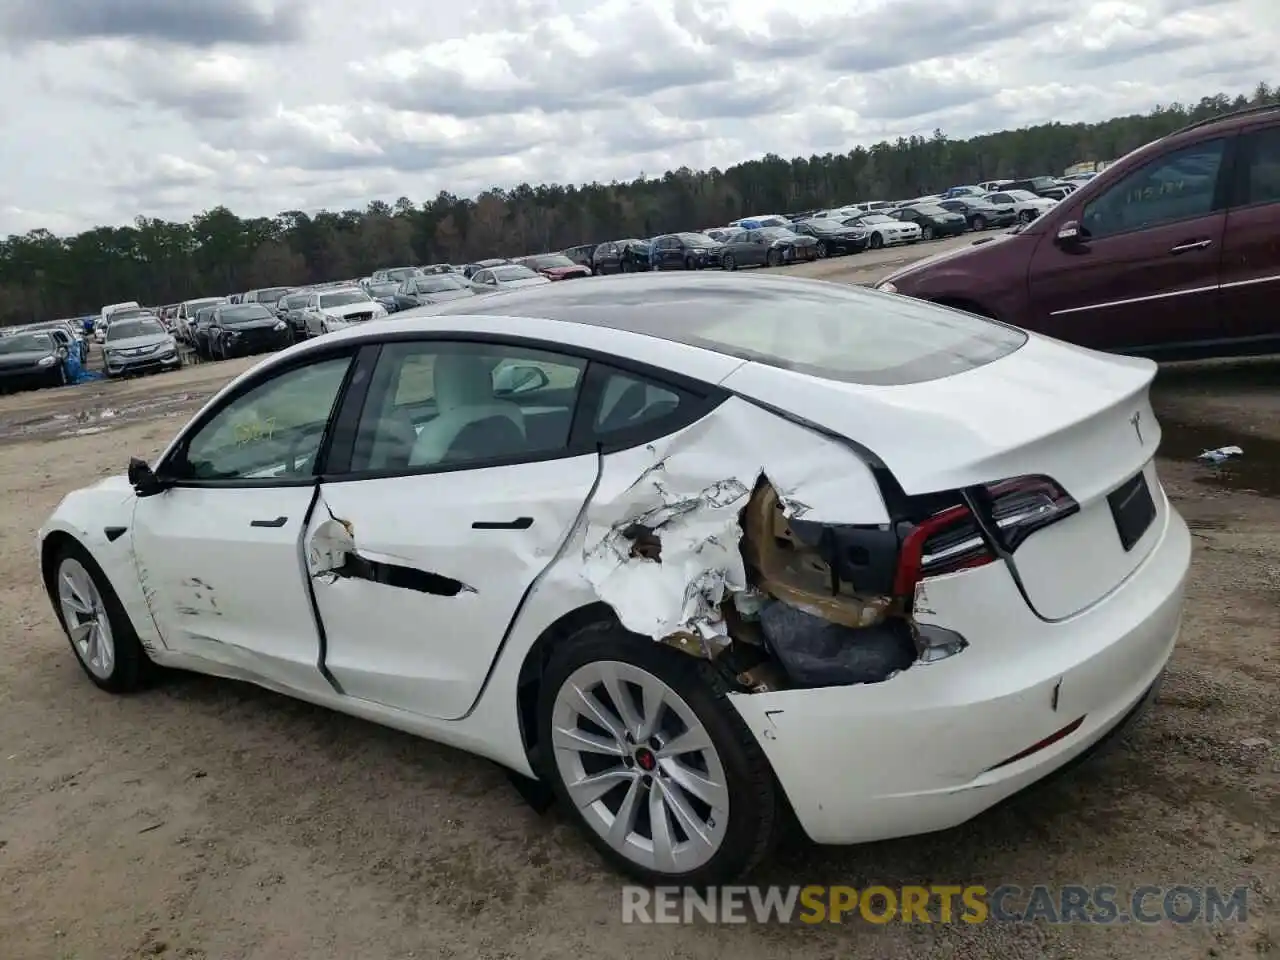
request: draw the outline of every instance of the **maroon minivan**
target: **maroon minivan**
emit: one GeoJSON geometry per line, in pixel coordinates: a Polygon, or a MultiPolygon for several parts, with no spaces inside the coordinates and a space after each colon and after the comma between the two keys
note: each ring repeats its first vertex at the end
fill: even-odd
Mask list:
{"type": "Polygon", "coordinates": [[[1126,155],[1030,224],[906,266],[887,277],[876,288],[959,308],[1092,348],[1168,360],[1280,352],[1280,104],[1255,107],[1191,125],[1126,155]]]}

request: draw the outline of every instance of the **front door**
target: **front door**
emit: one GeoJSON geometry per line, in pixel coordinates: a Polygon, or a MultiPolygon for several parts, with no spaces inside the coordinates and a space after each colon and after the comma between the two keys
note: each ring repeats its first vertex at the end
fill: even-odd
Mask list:
{"type": "Polygon", "coordinates": [[[349,354],[312,361],[254,382],[197,421],[157,469],[158,476],[174,478],[176,485],[137,502],[131,532],[135,561],[150,611],[166,646],[274,684],[298,690],[327,689],[319,668],[319,634],[303,562],[303,535],[317,490],[313,472],[328,420],[350,366],[349,354]]]}
{"type": "Polygon", "coordinates": [[[570,429],[585,362],[576,358],[506,346],[434,340],[386,344],[382,349],[345,468],[335,451],[334,481],[324,483],[306,536],[307,559],[326,639],[325,666],[346,695],[427,716],[452,720],[464,716],[474,702],[524,596],[541,573],[552,564],[574,527],[598,475],[599,457],[590,447],[571,448],[570,429]]]}
{"type": "MultiPolygon", "coordinates": [[[[1223,137],[1194,144],[1155,158],[1075,210],[1082,233],[1078,242],[1059,242],[1053,232],[1040,238],[1030,264],[1029,288],[1034,330],[1094,349],[1146,351],[1221,336],[1217,313],[1219,274],[1226,220],[1224,160],[1229,140],[1223,137]]],[[[1074,218],[1064,211],[1055,217],[1057,227],[1074,218]]]]}

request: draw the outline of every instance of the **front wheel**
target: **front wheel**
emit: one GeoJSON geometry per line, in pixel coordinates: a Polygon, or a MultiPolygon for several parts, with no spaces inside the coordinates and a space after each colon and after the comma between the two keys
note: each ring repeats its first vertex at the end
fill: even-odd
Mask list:
{"type": "Polygon", "coordinates": [[[1023,210],[1018,215],[1018,220],[1025,225],[1031,222],[1035,219],[1035,214],[1030,210],[1023,210]]]}
{"type": "Polygon", "coordinates": [[[780,251],[770,250],[766,256],[766,265],[770,267],[776,267],[782,265],[782,255],[780,251]]]}
{"type": "Polygon", "coordinates": [[[821,241],[817,244],[816,253],[817,258],[822,259],[829,257],[829,250],[825,241],[821,241]]]}
{"type": "Polygon", "coordinates": [[[975,231],[981,231],[986,229],[987,223],[984,217],[979,215],[972,220],[972,229],[975,231]]]}
{"type": "Polygon", "coordinates": [[[884,245],[883,237],[879,232],[873,233],[870,239],[870,244],[871,249],[876,250],[882,249],[884,245]]]}
{"type": "Polygon", "coordinates": [[[725,254],[722,259],[722,269],[728,271],[735,271],[737,268],[735,259],[732,254],[725,254]]]}
{"type": "Polygon", "coordinates": [[[617,868],[647,883],[713,884],[731,881],[754,867],[769,851],[781,819],[781,797],[767,760],[749,729],[727,701],[727,686],[711,665],[631,633],[612,623],[589,626],[556,648],[544,676],[538,703],[539,742],[546,745],[540,764],[558,799],[601,854],[617,868]]]}
{"type": "Polygon", "coordinates": [[[922,238],[927,241],[933,240],[935,235],[933,227],[926,225],[922,231],[922,238]]]}
{"type": "Polygon", "coordinates": [[[67,543],[61,549],[55,561],[54,582],[51,586],[56,610],[78,662],[91,681],[101,689],[115,693],[129,693],[142,688],[153,677],[155,670],[110,583],[89,554],[77,543],[67,543]]]}

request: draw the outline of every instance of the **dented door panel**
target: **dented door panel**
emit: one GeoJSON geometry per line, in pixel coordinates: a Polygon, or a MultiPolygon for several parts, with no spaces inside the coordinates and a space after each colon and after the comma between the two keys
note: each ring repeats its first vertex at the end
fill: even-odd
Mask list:
{"type": "Polygon", "coordinates": [[[133,522],[133,549],[139,577],[150,610],[167,648],[254,673],[271,682],[300,690],[329,689],[318,669],[319,635],[303,572],[301,540],[315,488],[301,485],[253,488],[172,488],[156,496],[138,499],[133,522]]]}
{"type": "Polygon", "coordinates": [[[434,718],[455,719],[465,716],[478,694],[503,638],[527,590],[554,559],[577,522],[599,473],[599,456],[592,454],[573,458],[482,469],[324,484],[307,536],[307,561],[326,638],[325,665],[346,695],[434,718]]]}

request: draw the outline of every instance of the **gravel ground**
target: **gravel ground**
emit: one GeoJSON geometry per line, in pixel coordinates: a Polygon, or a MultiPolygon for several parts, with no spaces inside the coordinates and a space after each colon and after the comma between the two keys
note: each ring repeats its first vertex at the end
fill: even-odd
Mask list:
{"type": "MultiPolygon", "coordinates": [[[[92,960],[147,956],[233,960],[568,957],[777,958],[1188,958],[1273,956],[1280,938],[1274,901],[1280,876],[1280,615],[1280,403],[1278,363],[1192,365],[1162,372],[1155,401],[1166,430],[1160,474],[1197,537],[1184,632],[1156,709],[1110,754],[953,832],[856,848],[820,849],[793,840],[754,879],[760,884],[1066,884],[1250,886],[1247,922],[1222,925],[1051,926],[1046,924],[769,926],[623,926],[619,884],[555,810],[541,817],[524,805],[494,766],[463,754],[238,684],[185,676],[137,698],[98,694],[76,666],[37,579],[33,531],[65,492],[122,469],[130,454],[155,455],[202,400],[249,361],[234,361],[133,381],[0,398],[0,718],[0,957],[92,960]],[[1219,471],[1191,462],[1204,447],[1239,442],[1246,456],[1219,471]]],[[[902,253],[888,252],[796,268],[799,272],[864,283],[902,253]]]]}

